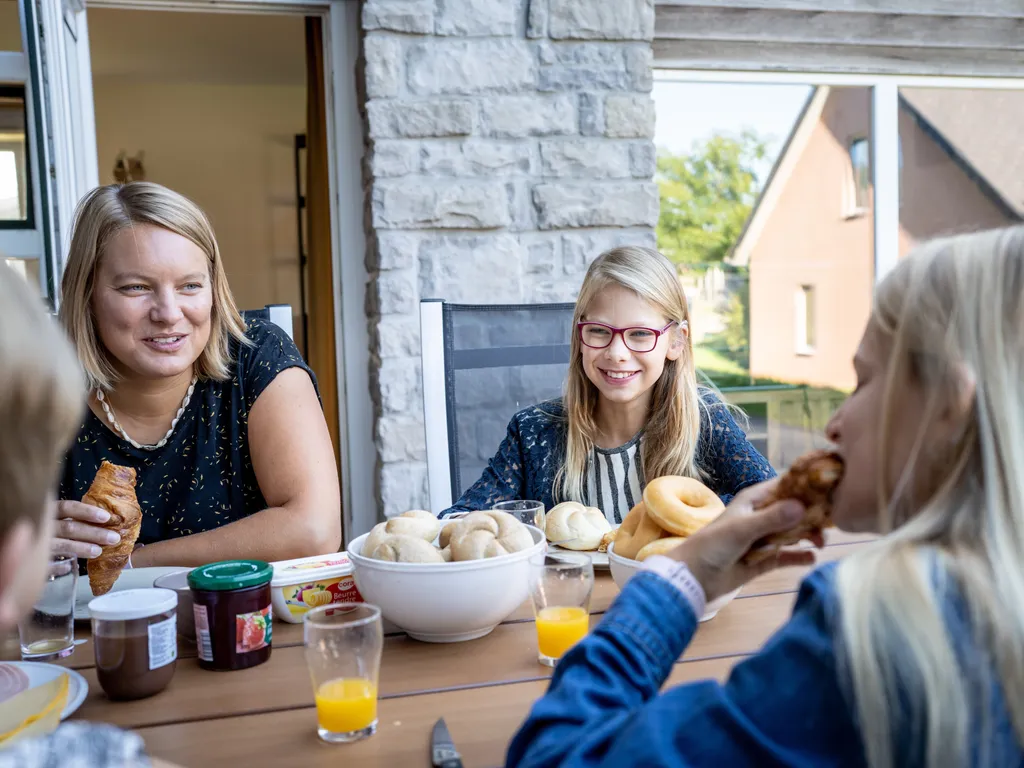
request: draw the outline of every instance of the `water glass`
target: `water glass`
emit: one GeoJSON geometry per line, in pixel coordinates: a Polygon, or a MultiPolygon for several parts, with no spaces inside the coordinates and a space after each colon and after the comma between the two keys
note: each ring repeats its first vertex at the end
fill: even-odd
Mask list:
{"type": "Polygon", "coordinates": [[[559,552],[554,554],[542,553],[531,558],[531,593],[538,639],[538,659],[541,664],[553,667],[570,648],[585,637],[589,629],[589,607],[594,584],[594,572],[591,558],[585,554],[559,552]]]}
{"type": "Polygon", "coordinates": [[[512,515],[525,524],[535,526],[543,532],[545,528],[545,508],[542,502],[531,500],[515,500],[496,503],[492,509],[496,511],[505,512],[512,515]]]}
{"type": "Polygon", "coordinates": [[[330,743],[346,743],[360,740],[375,733],[377,726],[377,706],[379,669],[383,645],[383,634],[380,608],[364,603],[340,603],[320,607],[307,612],[304,618],[304,636],[305,656],[315,695],[319,738],[330,743]]]}
{"type": "Polygon", "coordinates": [[[23,660],[43,661],[68,657],[74,651],[74,611],[78,574],[77,558],[71,555],[50,555],[47,567],[46,580],[43,589],[30,614],[18,623],[21,654],[23,660]]]}

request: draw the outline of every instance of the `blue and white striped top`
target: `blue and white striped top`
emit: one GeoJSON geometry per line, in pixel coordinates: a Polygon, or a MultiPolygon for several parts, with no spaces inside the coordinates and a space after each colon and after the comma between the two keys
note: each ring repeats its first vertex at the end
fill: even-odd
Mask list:
{"type": "Polygon", "coordinates": [[[601,510],[612,525],[618,525],[635,504],[641,501],[645,483],[640,449],[642,431],[624,445],[611,449],[594,448],[588,465],[585,503],[601,510]]]}

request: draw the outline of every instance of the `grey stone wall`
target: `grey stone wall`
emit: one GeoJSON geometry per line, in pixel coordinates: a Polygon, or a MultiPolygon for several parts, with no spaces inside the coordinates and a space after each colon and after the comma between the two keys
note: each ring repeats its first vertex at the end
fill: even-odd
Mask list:
{"type": "Polygon", "coordinates": [[[473,303],[568,301],[574,299],[587,264],[604,249],[625,243],[653,245],[659,202],[654,177],[652,76],[653,0],[367,0],[363,7],[364,71],[368,144],[366,164],[369,287],[366,306],[371,333],[371,386],[375,407],[378,495],[386,516],[428,504],[419,355],[418,303],[422,297],[473,303]]]}

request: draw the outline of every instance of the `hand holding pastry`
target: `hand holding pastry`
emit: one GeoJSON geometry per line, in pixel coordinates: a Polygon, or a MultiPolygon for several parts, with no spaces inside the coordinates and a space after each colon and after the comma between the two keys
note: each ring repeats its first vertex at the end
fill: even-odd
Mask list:
{"type": "Polygon", "coordinates": [[[684,563],[703,587],[708,602],[736,589],[757,576],[779,567],[811,565],[815,562],[815,554],[810,550],[782,550],[774,557],[748,563],[745,557],[755,543],[774,535],[791,529],[803,519],[806,510],[800,502],[792,499],[777,500],[774,495],[779,481],[775,479],[746,489],[736,497],[721,516],[668,552],[660,553],[684,563]]]}
{"type": "Polygon", "coordinates": [[[89,561],[87,569],[91,588],[95,597],[105,594],[110,590],[128,561],[141,530],[142,514],[135,492],[136,473],[134,469],[113,464],[107,461],[103,461],[91,486],[83,498],[82,503],[105,509],[111,516],[104,526],[119,535],[118,542],[104,548],[100,556],[89,561]]]}
{"type": "Polygon", "coordinates": [[[118,532],[105,527],[110,520],[110,513],[105,509],[78,501],[62,500],[56,502],[56,518],[55,535],[51,542],[51,551],[55,554],[64,554],[86,559],[99,557],[103,547],[116,544],[121,540],[118,532]]]}

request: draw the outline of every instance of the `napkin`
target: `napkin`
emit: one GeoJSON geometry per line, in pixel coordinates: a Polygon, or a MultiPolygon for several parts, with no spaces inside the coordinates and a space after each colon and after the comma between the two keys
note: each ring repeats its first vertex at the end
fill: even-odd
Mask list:
{"type": "Polygon", "coordinates": [[[0,703],[0,750],[22,739],[44,736],[55,730],[60,723],[63,710],[67,702],[69,690],[69,676],[63,672],[58,676],[45,683],[22,691],[0,703]]]}

